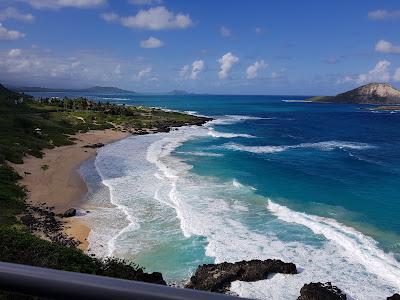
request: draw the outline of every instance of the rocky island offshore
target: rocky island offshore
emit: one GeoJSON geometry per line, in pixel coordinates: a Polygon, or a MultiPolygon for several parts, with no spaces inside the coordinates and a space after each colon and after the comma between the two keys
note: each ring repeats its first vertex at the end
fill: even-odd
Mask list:
{"type": "Polygon", "coordinates": [[[346,104],[363,104],[386,105],[400,105],[400,91],[391,85],[386,83],[370,83],[340,94],[333,96],[317,96],[306,100],[306,101],[319,102],[335,103],[346,104]]]}

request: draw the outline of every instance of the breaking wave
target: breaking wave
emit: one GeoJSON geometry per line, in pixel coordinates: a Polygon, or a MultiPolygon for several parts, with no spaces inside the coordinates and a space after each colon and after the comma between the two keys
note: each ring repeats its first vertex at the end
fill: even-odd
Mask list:
{"type": "Polygon", "coordinates": [[[237,151],[242,151],[254,153],[276,153],[285,151],[293,149],[315,149],[323,151],[331,151],[337,149],[344,149],[361,150],[373,148],[375,147],[369,144],[352,142],[338,141],[323,141],[325,142],[309,143],[303,143],[296,145],[272,146],[248,146],[240,144],[234,143],[228,143],[222,146],[226,149],[237,151]]]}

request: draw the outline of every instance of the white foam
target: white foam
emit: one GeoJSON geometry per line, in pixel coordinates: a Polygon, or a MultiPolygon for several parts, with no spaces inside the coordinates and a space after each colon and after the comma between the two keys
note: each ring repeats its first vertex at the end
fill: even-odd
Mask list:
{"type": "Polygon", "coordinates": [[[306,100],[288,100],[284,99],[286,100],[282,100],[282,102],[291,103],[309,103],[314,101],[306,100]]]}
{"type": "Polygon", "coordinates": [[[221,153],[206,152],[196,151],[178,151],[175,153],[180,154],[193,156],[208,157],[222,157],[225,156],[221,153]]]}
{"type": "Polygon", "coordinates": [[[310,143],[303,143],[295,145],[271,146],[246,146],[241,144],[233,143],[228,143],[223,146],[224,148],[236,151],[242,151],[254,153],[276,153],[286,151],[292,149],[300,149],[298,148],[307,149],[315,149],[323,151],[331,151],[337,149],[342,149],[363,150],[367,149],[374,148],[374,146],[364,143],[360,143],[343,141],[322,141],[324,142],[310,143]]]}
{"type": "Polygon", "coordinates": [[[400,288],[400,265],[392,255],[384,253],[377,245],[377,242],[371,238],[366,236],[359,232],[332,219],[293,211],[286,207],[273,202],[269,199],[267,207],[270,211],[280,219],[286,222],[299,224],[305,226],[310,229],[316,234],[321,234],[327,239],[333,242],[343,248],[343,252],[350,260],[355,261],[361,264],[370,272],[379,276],[400,288]]]}
{"type": "Polygon", "coordinates": [[[226,115],[222,116],[213,117],[215,118],[207,124],[213,125],[211,124],[218,125],[229,125],[237,123],[244,122],[248,120],[262,120],[277,119],[274,117],[261,117],[242,115],[226,115]]]}
{"type": "Polygon", "coordinates": [[[117,100],[122,101],[133,100],[129,98],[128,98],[112,97],[99,97],[100,99],[107,100],[117,100]]]}
{"type": "Polygon", "coordinates": [[[255,138],[255,137],[249,134],[232,133],[226,132],[220,132],[213,129],[215,128],[209,127],[208,128],[208,135],[209,135],[216,138],[255,138]]]}

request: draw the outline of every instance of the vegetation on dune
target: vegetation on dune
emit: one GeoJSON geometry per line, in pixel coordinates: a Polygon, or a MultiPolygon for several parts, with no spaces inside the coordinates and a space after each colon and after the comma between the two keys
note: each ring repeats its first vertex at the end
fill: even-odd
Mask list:
{"type": "MultiPolygon", "coordinates": [[[[168,131],[170,127],[204,123],[208,119],[175,112],[167,112],[159,109],[119,105],[91,101],[85,98],[72,99],[68,98],[59,99],[55,98],[34,99],[30,96],[13,92],[0,85],[0,242],[0,261],[19,263],[65,270],[165,284],[160,273],[147,274],[138,266],[116,259],[100,260],[85,254],[80,250],[44,240],[29,233],[24,225],[16,217],[27,210],[26,200],[27,196],[25,189],[18,184],[20,176],[9,166],[9,162],[22,164],[24,156],[29,155],[42,158],[42,149],[72,144],[74,140],[73,134],[90,130],[114,129],[129,132],[146,133],[150,128],[152,132],[163,131],[168,131]]],[[[45,170],[49,166],[43,165],[41,169],[45,170]]]]}

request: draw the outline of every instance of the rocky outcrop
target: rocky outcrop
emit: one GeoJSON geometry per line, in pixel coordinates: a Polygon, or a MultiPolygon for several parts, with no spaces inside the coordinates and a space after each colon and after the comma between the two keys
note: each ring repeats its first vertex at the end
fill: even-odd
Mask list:
{"type": "Polygon", "coordinates": [[[84,145],[83,148],[93,148],[91,149],[100,148],[104,146],[104,144],[102,143],[94,143],[96,144],[92,144],[84,145]]]}
{"type": "Polygon", "coordinates": [[[37,206],[27,205],[26,210],[24,215],[20,216],[20,220],[23,225],[33,234],[37,236],[65,246],[74,248],[78,246],[80,242],[69,236],[64,232],[64,224],[59,217],[53,212],[53,208],[45,206],[47,204],[43,203],[42,205],[37,206]]]}
{"type": "Polygon", "coordinates": [[[61,217],[66,218],[72,217],[76,215],[76,210],[75,208],[71,208],[67,210],[61,215],[61,217]]]}
{"type": "Polygon", "coordinates": [[[321,97],[315,97],[310,99],[310,100],[318,102],[347,103],[354,104],[376,104],[383,105],[396,104],[400,104],[400,91],[389,84],[383,83],[369,83],[371,84],[364,85],[349,91],[339,94],[335,96],[321,97]]]}
{"type": "Polygon", "coordinates": [[[397,293],[387,298],[387,300],[400,300],[400,294],[397,293]]]}
{"type": "Polygon", "coordinates": [[[312,283],[306,284],[301,288],[300,295],[296,300],[346,300],[347,298],[345,294],[338,288],[335,286],[333,286],[330,282],[324,283],[317,282],[319,283],[312,283]]]}
{"type": "Polygon", "coordinates": [[[275,260],[270,259],[262,261],[260,260],[242,261],[234,263],[207,264],[198,267],[195,273],[191,278],[189,283],[185,286],[188,288],[223,293],[228,291],[231,283],[232,282],[237,280],[249,282],[267,279],[268,275],[272,273],[297,274],[297,270],[295,264],[282,262],[281,260],[275,260]]]}

